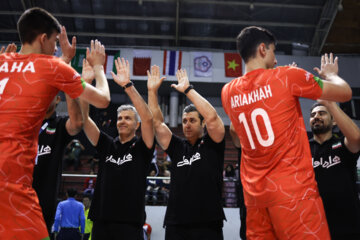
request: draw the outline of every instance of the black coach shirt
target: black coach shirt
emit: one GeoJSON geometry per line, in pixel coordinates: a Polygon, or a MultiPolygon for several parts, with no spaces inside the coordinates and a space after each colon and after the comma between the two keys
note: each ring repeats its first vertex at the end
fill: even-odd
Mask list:
{"type": "Polygon", "coordinates": [[[152,159],[154,148],[148,149],[141,137],[135,137],[131,140],[123,144],[120,142],[118,137],[114,139],[101,131],[96,149],[99,154],[99,170],[96,183],[93,200],[90,208],[89,217],[92,220],[111,221],[121,223],[138,224],[142,226],[144,223],[145,199],[146,179],[149,167],[152,159]]]}
{"type": "Polygon", "coordinates": [[[165,219],[165,225],[205,225],[217,222],[222,223],[225,218],[222,206],[222,186],[223,180],[222,175],[224,162],[225,140],[219,143],[215,143],[207,133],[202,138],[198,139],[194,146],[193,146],[186,140],[173,135],[166,153],[171,157],[172,165],[170,189],[170,194],[165,219]]]}
{"type": "Polygon", "coordinates": [[[318,185],[319,191],[323,201],[330,232],[332,239],[360,239],[360,203],[356,183],[356,163],[360,153],[351,153],[346,147],[344,143],[344,137],[340,138],[333,136],[332,138],[320,145],[313,139],[310,140],[310,145],[313,158],[313,166],[315,171],[315,175],[318,185]],[[349,235],[356,235],[357,237],[353,238],[349,235]],[[350,236],[346,238],[342,238],[345,236],[350,236]]]}
{"type": "Polygon", "coordinates": [[[68,117],[64,117],[56,116],[55,112],[49,119],[45,119],[42,125],[44,128],[39,135],[38,148],[38,155],[34,169],[33,176],[33,188],[36,190],[45,220],[49,230],[54,220],[56,208],[56,201],[59,188],[62,170],[62,160],[66,144],[70,141],[71,137],[68,133],[65,126],[68,117]]]}

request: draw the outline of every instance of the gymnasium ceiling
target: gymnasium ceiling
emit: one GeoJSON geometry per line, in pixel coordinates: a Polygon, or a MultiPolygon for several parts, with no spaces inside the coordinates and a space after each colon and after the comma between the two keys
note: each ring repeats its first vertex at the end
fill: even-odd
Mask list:
{"type": "Polygon", "coordinates": [[[119,47],[141,47],[161,49],[208,49],[223,51],[232,51],[236,50],[235,39],[240,30],[246,26],[255,25],[266,27],[274,33],[278,40],[277,51],[287,54],[292,54],[293,42],[308,45],[307,51],[309,55],[318,55],[325,51],[332,51],[336,53],[355,54],[360,54],[360,1],[356,0],[254,0],[246,1],[223,0],[0,0],[0,43],[19,42],[16,30],[16,22],[23,11],[28,8],[38,6],[46,9],[55,15],[63,25],[65,25],[69,34],[77,36],[79,45],[89,43],[90,39],[97,38],[107,46],[119,47]]]}

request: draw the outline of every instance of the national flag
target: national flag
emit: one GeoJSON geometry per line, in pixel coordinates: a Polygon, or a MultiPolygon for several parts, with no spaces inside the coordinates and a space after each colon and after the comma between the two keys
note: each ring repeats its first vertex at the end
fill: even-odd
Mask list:
{"type": "Polygon", "coordinates": [[[49,134],[54,134],[56,132],[56,128],[51,128],[47,127],[46,129],[46,133],[49,134]]]}
{"type": "Polygon", "coordinates": [[[342,146],[341,142],[338,142],[332,145],[332,149],[336,149],[342,146]]]}
{"type": "Polygon", "coordinates": [[[149,50],[134,50],[133,53],[134,58],[133,59],[133,75],[142,76],[147,76],[147,70],[150,70],[151,60],[151,51],[149,50]]]}
{"type": "Polygon", "coordinates": [[[163,63],[163,75],[168,75],[173,76],[175,75],[177,70],[181,69],[182,55],[182,51],[169,51],[165,50],[164,52],[163,63]]]}
{"type": "Polygon", "coordinates": [[[72,60],[71,62],[71,66],[80,74],[82,73],[82,63],[84,58],[86,58],[86,49],[77,48],[76,50],[76,54],[72,60]]]}
{"type": "Polygon", "coordinates": [[[111,72],[112,70],[115,74],[117,73],[115,63],[115,59],[117,59],[120,55],[120,50],[106,50],[106,55],[104,67],[104,70],[107,77],[112,77],[111,72]]]}
{"type": "Polygon", "coordinates": [[[237,53],[224,53],[225,69],[225,76],[228,77],[238,77],[242,75],[242,61],[240,55],[237,53]]]}
{"type": "Polygon", "coordinates": [[[212,75],[212,53],[210,52],[192,52],[193,61],[194,65],[194,76],[197,77],[211,77],[212,75]]]}

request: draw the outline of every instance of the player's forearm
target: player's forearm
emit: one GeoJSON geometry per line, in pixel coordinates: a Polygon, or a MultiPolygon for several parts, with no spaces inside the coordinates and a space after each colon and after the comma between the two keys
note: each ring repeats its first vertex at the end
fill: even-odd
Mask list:
{"type": "Polygon", "coordinates": [[[148,91],[148,102],[150,110],[151,111],[153,115],[154,127],[156,128],[161,125],[164,121],[163,115],[161,111],[160,107],[158,103],[158,96],[157,92],[153,91],[148,91]]]}
{"type": "Polygon", "coordinates": [[[125,91],[126,92],[137,111],[140,117],[141,121],[146,122],[144,121],[151,122],[152,122],[153,116],[149,108],[142,97],[138,92],[134,86],[133,86],[126,88],[125,91]]]}
{"type": "Polygon", "coordinates": [[[349,86],[347,82],[337,75],[335,74],[330,74],[325,76],[326,81],[328,81],[332,84],[335,85],[337,92],[338,93],[337,96],[338,99],[334,99],[333,101],[341,102],[345,102],[351,100],[352,95],[352,91],[350,86],[349,86]]]}
{"type": "Polygon", "coordinates": [[[96,84],[96,88],[100,91],[99,96],[103,103],[104,102],[106,105],[107,106],[109,104],[110,100],[110,92],[106,76],[105,75],[104,70],[102,65],[97,65],[93,67],[93,69],[95,74],[96,84]]]}

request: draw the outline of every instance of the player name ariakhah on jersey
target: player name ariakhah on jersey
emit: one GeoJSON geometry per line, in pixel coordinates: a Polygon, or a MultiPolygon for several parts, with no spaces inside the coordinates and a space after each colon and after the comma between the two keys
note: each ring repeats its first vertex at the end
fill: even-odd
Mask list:
{"type": "Polygon", "coordinates": [[[233,125],[240,139],[242,149],[241,170],[241,179],[243,184],[245,201],[248,207],[267,207],[304,198],[318,193],[312,165],[310,149],[300,105],[298,98],[303,97],[313,99],[319,98],[322,93],[322,80],[316,77],[302,69],[293,67],[278,67],[274,69],[258,69],[250,72],[243,76],[233,80],[222,88],[222,104],[233,125]]]}
{"type": "Polygon", "coordinates": [[[71,97],[76,98],[82,93],[85,86],[82,82],[79,74],[63,61],[56,57],[39,54],[29,54],[25,55],[14,53],[0,55],[0,164],[0,181],[16,183],[31,186],[34,162],[37,152],[39,131],[46,112],[49,105],[60,89],[65,92],[71,97]]]}

